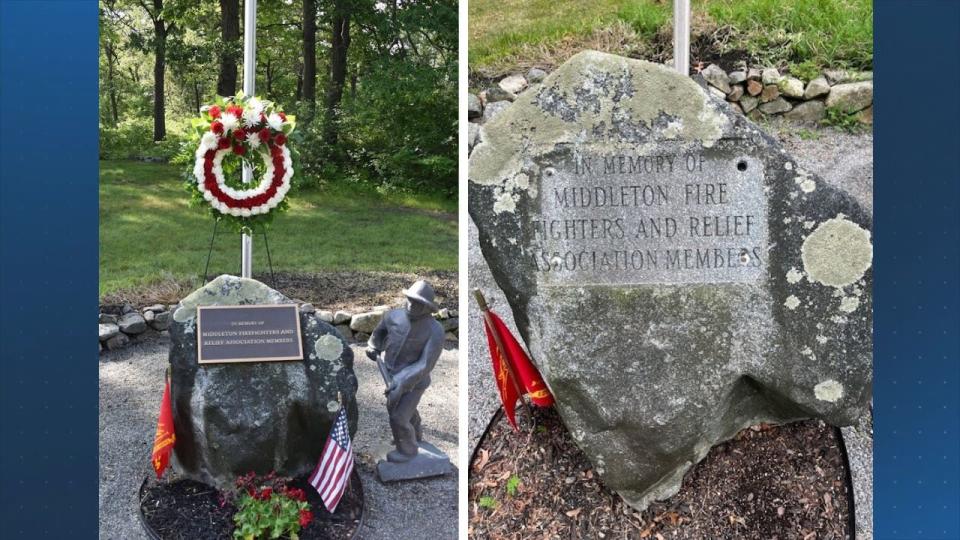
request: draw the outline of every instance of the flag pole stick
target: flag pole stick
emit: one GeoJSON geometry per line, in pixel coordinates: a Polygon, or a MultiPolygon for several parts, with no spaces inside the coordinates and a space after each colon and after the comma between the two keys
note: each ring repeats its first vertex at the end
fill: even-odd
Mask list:
{"type": "Polygon", "coordinates": [[[526,394],[520,386],[519,381],[511,363],[507,360],[504,346],[502,340],[495,327],[489,313],[489,307],[480,289],[474,289],[474,294],[481,310],[481,313],[487,325],[490,329],[496,345],[500,352],[501,362],[507,367],[508,376],[511,380],[517,392],[522,405],[526,409],[529,419],[533,422],[532,407],[523,399],[526,394]]]}
{"type": "MultiPolygon", "coordinates": [[[[244,12],[243,91],[245,96],[250,97],[255,94],[256,62],[256,0],[245,0],[244,12]]],[[[252,232],[245,229],[242,233],[241,246],[241,277],[252,278],[252,259],[253,243],[252,232]]],[[[253,180],[253,171],[250,165],[245,160],[242,169],[243,184],[250,184],[253,180]]]]}
{"type": "Polygon", "coordinates": [[[674,0],[673,5],[673,48],[674,64],[675,70],[684,76],[689,76],[690,30],[690,0],[674,0]]]}

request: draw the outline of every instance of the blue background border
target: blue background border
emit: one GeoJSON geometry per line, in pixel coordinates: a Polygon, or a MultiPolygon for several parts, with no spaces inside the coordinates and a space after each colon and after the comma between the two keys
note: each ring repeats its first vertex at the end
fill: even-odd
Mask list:
{"type": "Polygon", "coordinates": [[[877,539],[902,538],[960,539],[960,499],[958,465],[960,450],[960,363],[960,207],[960,3],[952,1],[887,2],[875,1],[875,286],[875,425],[874,525],[877,539]]]}
{"type": "Polygon", "coordinates": [[[0,249],[0,408],[0,536],[7,538],[96,538],[98,525],[98,348],[92,337],[98,297],[98,10],[96,1],[68,2],[37,1],[0,3],[0,249]]]}
{"type": "MultiPolygon", "coordinates": [[[[0,1],[0,300],[0,522],[5,538],[95,538],[98,530],[98,385],[92,323],[98,299],[97,2],[28,2],[0,1]]],[[[960,539],[960,398],[957,391],[960,378],[960,211],[960,102],[955,94],[960,87],[960,4],[948,1],[900,2],[878,0],[875,5],[876,36],[875,155],[875,537],[960,539]]]]}

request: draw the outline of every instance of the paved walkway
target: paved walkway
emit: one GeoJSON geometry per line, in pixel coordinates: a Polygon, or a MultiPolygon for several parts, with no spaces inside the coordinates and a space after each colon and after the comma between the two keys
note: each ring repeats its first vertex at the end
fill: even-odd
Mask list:
{"type": "MultiPolygon", "coordinates": [[[[137,515],[137,491],[144,478],[152,472],[149,461],[169,347],[169,338],[163,336],[102,355],[99,364],[100,378],[100,485],[99,490],[100,538],[114,540],[145,539],[137,515]]],[[[458,501],[458,473],[434,479],[384,485],[374,478],[372,458],[379,446],[389,444],[390,439],[382,380],[374,363],[367,360],[361,347],[354,346],[355,370],[359,383],[357,398],[360,411],[358,431],[353,441],[356,452],[357,466],[363,481],[366,498],[365,524],[360,536],[366,540],[410,538],[413,530],[422,538],[457,539],[458,501]]],[[[433,383],[424,395],[420,406],[426,437],[449,456],[454,465],[458,465],[457,439],[458,429],[458,350],[448,344],[433,373],[433,383]]]]}

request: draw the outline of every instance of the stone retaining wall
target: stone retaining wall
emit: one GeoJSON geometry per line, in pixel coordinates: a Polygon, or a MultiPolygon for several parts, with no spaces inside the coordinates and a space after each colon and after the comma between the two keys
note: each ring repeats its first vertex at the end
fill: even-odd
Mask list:
{"type": "MultiPolygon", "coordinates": [[[[789,74],[783,75],[775,68],[745,68],[728,72],[712,63],[695,76],[715,94],[728,102],[732,108],[754,120],[769,116],[780,116],[803,123],[817,123],[826,118],[828,110],[834,110],[845,115],[854,115],[857,120],[866,124],[872,124],[873,72],[853,72],[841,70],[827,70],[811,80],[805,81],[789,74]]],[[[548,74],[543,69],[533,68],[526,75],[514,74],[501,79],[497,85],[468,96],[468,117],[470,121],[468,141],[470,150],[481,139],[479,124],[485,123],[515,100],[519,94],[532,86],[539,85],[548,74]]]]}
{"type": "MultiPolygon", "coordinates": [[[[178,305],[155,304],[138,309],[128,304],[99,306],[99,351],[120,349],[143,337],[166,333],[170,325],[173,312],[178,305]]],[[[368,312],[354,313],[343,311],[316,310],[310,303],[300,303],[301,312],[316,313],[320,319],[333,325],[350,342],[365,343],[385,313],[394,306],[379,306],[368,312]]],[[[448,341],[458,342],[459,321],[457,311],[444,308],[433,315],[444,327],[448,341]]]]}

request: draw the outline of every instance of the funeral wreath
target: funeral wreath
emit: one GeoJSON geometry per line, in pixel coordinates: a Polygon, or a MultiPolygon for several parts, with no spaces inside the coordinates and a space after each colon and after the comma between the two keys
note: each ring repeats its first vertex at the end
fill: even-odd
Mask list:
{"type": "Polygon", "coordinates": [[[220,98],[219,102],[202,108],[200,117],[192,120],[197,143],[194,162],[187,183],[195,202],[208,206],[216,219],[226,219],[239,229],[249,229],[274,214],[286,209],[285,197],[290,188],[294,170],[288,138],[295,128],[295,117],[287,115],[271,101],[241,94],[232,97],[220,98]],[[241,175],[241,165],[238,160],[224,161],[231,156],[236,156],[254,171],[254,182],[244,185],[241,175]]]}

